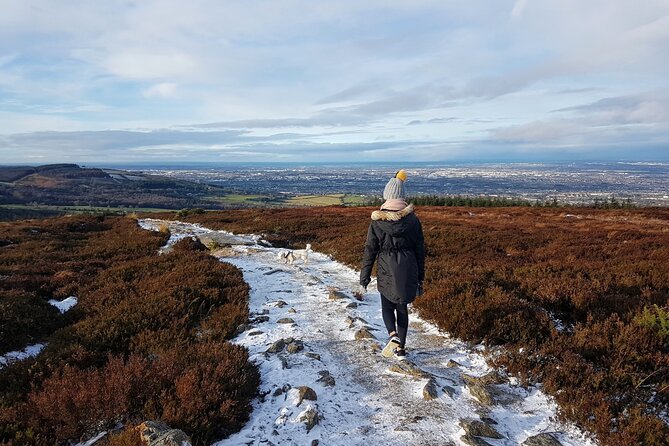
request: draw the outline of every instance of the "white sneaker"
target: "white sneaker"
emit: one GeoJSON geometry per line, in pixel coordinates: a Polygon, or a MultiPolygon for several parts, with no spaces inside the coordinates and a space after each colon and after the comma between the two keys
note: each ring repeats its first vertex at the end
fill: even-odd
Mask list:
{"type": "Polygon", "coordinates": [[[391,336],[382,351],[383,356],[388,358],[392,357],[395,351],[399,346],[401,344],[400,339],[396,336],[391,336]]]}

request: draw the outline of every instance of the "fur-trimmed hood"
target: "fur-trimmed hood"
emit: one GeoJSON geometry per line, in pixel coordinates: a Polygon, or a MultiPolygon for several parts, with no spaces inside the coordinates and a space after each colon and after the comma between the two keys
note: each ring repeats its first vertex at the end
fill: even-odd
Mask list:
{"type": "Polygon", "coordinates": [[[371,213],[371,219],[375,221],[399,221],[404,217],[414,212],[414,205],[410,204],[402,210],[397,211],[377,210],[371,213]]]}

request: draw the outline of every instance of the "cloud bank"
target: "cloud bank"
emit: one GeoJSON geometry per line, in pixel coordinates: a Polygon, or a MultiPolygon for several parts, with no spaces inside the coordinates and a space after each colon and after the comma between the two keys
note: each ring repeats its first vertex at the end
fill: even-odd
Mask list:
{"type": "Polygon", "coordinates": [[[621,0],[542,2],[522,0],[493,2],[415,1],[265,2],[148,0],[134,3],[112,0],[106,2],[27,0],[5,4],[0,19],[0,163],[69,161],[88,162],[184,160],[215,161],[370,161],[397,159],[411,161],[559,159],[669,159],[669,3],[653,0],[635,4],[621,0]]]}

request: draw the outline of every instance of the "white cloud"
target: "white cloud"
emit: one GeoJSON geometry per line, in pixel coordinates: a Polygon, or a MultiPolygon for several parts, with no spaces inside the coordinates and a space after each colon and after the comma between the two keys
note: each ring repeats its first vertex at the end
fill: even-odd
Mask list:
{"type": "Polygon", "coordinates": [[[512,10],[511,13],[512,18],[516,19],[521,17],[527,5],[528,1],[529,0],[516,0],[516,1],[512,10]]]}
{"type": "Polygon", "coordinates": [[[142,95],[147,98],[169,98],[174,97],[177,91],[178,86],[176,83],[164,82],[162,83],[155,84],[147,88],[142,91],[142,95]]]}

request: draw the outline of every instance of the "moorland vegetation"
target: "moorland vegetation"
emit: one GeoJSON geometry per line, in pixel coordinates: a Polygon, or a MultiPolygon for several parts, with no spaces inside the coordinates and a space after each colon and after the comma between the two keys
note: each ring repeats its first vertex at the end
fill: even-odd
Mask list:
{"type": "Polygon", "coordinates": [[[210,256],[205,247],[188,238],[176,243],[172,252],[158,256],[157,249],[166,242],[169,233],[141,230],[135,220],[127,217],[92,217],[80,216],[0,224],[0,354],[39,341],[47,344],[38,356],[0,368],[0,445],[53,445],[81,441],[121,424],[127,429],[108,438],[108,445],[140,445],[132,426],[146,420],[161,420],[188,433],[196,446],[207,444],[241,428],[250,413],[250,400],[256,393],[260,378],[245,349],[228,342],[238,326],[248,320],[248,288],[239,270],[210,256]],[[47,301],[74,295],[80,300],[74,308],[62,315],[47,301]]]}

